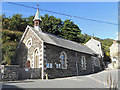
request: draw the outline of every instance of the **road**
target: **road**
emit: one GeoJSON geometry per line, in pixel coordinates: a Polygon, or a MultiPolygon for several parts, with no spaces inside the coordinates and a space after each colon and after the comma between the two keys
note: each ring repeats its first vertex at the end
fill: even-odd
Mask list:
{"type": "Polygon", "coordinates": [[[36,79],[32,80],[34,79],[29,80],[17,81],[6,82],[2,83],[2,88],[108,88],[107,81],[107,75],[109,78],[111,72],[112,79],[116,81],[117,83],[118,81],[118,70],[106,70],[98,73],[97,73],[89,75],[81,76],[77,76],[65,78],[52,79],[46,80],[36,79]]]}

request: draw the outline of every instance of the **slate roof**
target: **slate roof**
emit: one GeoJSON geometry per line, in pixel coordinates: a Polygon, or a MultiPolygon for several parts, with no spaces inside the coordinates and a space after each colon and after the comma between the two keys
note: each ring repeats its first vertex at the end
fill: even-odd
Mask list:
{"type": "Polygon", "coordinates": [[[47,43],[61,47],[76,51],[80,52],[95,55],[93,54],[97,54],[95,52],[86,46],[72,41],[64,39],[60,37],[50,34],[44,32],[40,32],[36,30],[32,27],[28,26],[44,41],[46,43],[47,43]]]}

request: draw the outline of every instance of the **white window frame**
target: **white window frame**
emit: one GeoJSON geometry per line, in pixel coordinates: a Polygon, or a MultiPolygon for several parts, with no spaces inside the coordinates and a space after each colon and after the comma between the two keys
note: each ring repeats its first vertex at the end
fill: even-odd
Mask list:
{"type": "Polygon", "coordinates": [[[58,66],[60,67],[57,68],[61,68],[61,64],[59,62],[58,66]]]}
{"type": "Polygon", "coordinates": [[[86,70],[86,58],[87,57],[83,56],[81,58],[81,68],[84,70],[86,70]]]}
{"type": "Polygon", "coordinates": [[[32,38],[29,38],[26,42],[26,47],[27,45],[28,49],[32,46],[32,38]],[[28,44],[29,40],[31,44],[31,45],[28,44]]]}
{"type": "Polygon", "coordinates": [[[46,68],[49,68],[50,67],[49,63],[46,63],[46,68]]]}
{"type": "Polygon", "coordinates": [[[55,64],[57,69],[58,67],[59,69],[59,64],[58,63],[55,64]]]}
{"type": "Polygon", "coordinates": [[[60,56],[61,68],[63,69],[67,69],[67,56],[66,52],[62,51],[64,52],[61,52],[60,56]],[[62,57],[63,53],[65,55],[64,59],[65,61],[63,64],[63,60],[62,57]],[[65,67],[62,65],[65,63],[65,67]]]}
{"type": "Polygon", "coordinates": [[[46,63],[47,69],[48,68],[53,68],[53,64],[52,63],[46,63]],[[48,64],[48,67],[47,65],[48,64]]]}
{"type": "Polygon", "coordinates": [[[52,68],[53,66],[52,65],[54,64],[50,63],[49,64],[50,67],[48,68],[52,68]]]}
{"type": "Polygon", "coordinates": [[[57,69],[61,68],[61,64],[59,63],[55,63],[55,65],[57,69]]]}
{"type": "MultiPolygon", "coordinates": [[[[39,47],[38,47],[34,49],[33,58],[33,66],[35,69],[35,64],[36,60],[35,62],[35,56],[38,56],[38,60],[39,66],[40,68],[40,54],[39,47]],[[36,54],[35,52],[37,49],[38,53],[36,54]]],[[[43,64],[43,63],[42,62],[42,64],[43,64]]]]}

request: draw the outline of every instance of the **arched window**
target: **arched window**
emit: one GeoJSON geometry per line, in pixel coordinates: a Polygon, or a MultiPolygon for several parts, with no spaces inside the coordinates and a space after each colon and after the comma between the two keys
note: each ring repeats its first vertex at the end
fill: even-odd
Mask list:
{"type": "Polygon", "coordinates": [[[61,66],[63,69],[67,69],[67,56],[65,52],[62,52],[60,56],[61,62],[61,66]]]}
{"type": "Polygon", "coordinates": [[[32,38],[31,38],[27,40],[26,45],[28,48],[29,49],[31,47],[32,43],[32,38]]]}
{"type": "Polygon", "coordinates": [[[34,68],[39,68],[39,48],[36,48],[34,52],[34,68]]]}
{"type": "Polygon", "coordinates": [[[83,70],[86,70],[86,60],[85,56],[82,56],[81,59],[81,66],[83,70]]]}

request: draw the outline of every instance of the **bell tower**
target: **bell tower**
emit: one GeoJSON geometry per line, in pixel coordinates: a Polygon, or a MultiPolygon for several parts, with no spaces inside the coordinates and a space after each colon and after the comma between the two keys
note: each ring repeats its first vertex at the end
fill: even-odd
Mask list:
{"type": "Polygon", "coordinates": [[[42,31],[40,26],[42,21],[40,17],[39,9],[39,5],[37,3],[38,9],[37,7],[37,11],[33,20],[34,22],[34,26],[35,30],[43,32],[42,31]]]}

